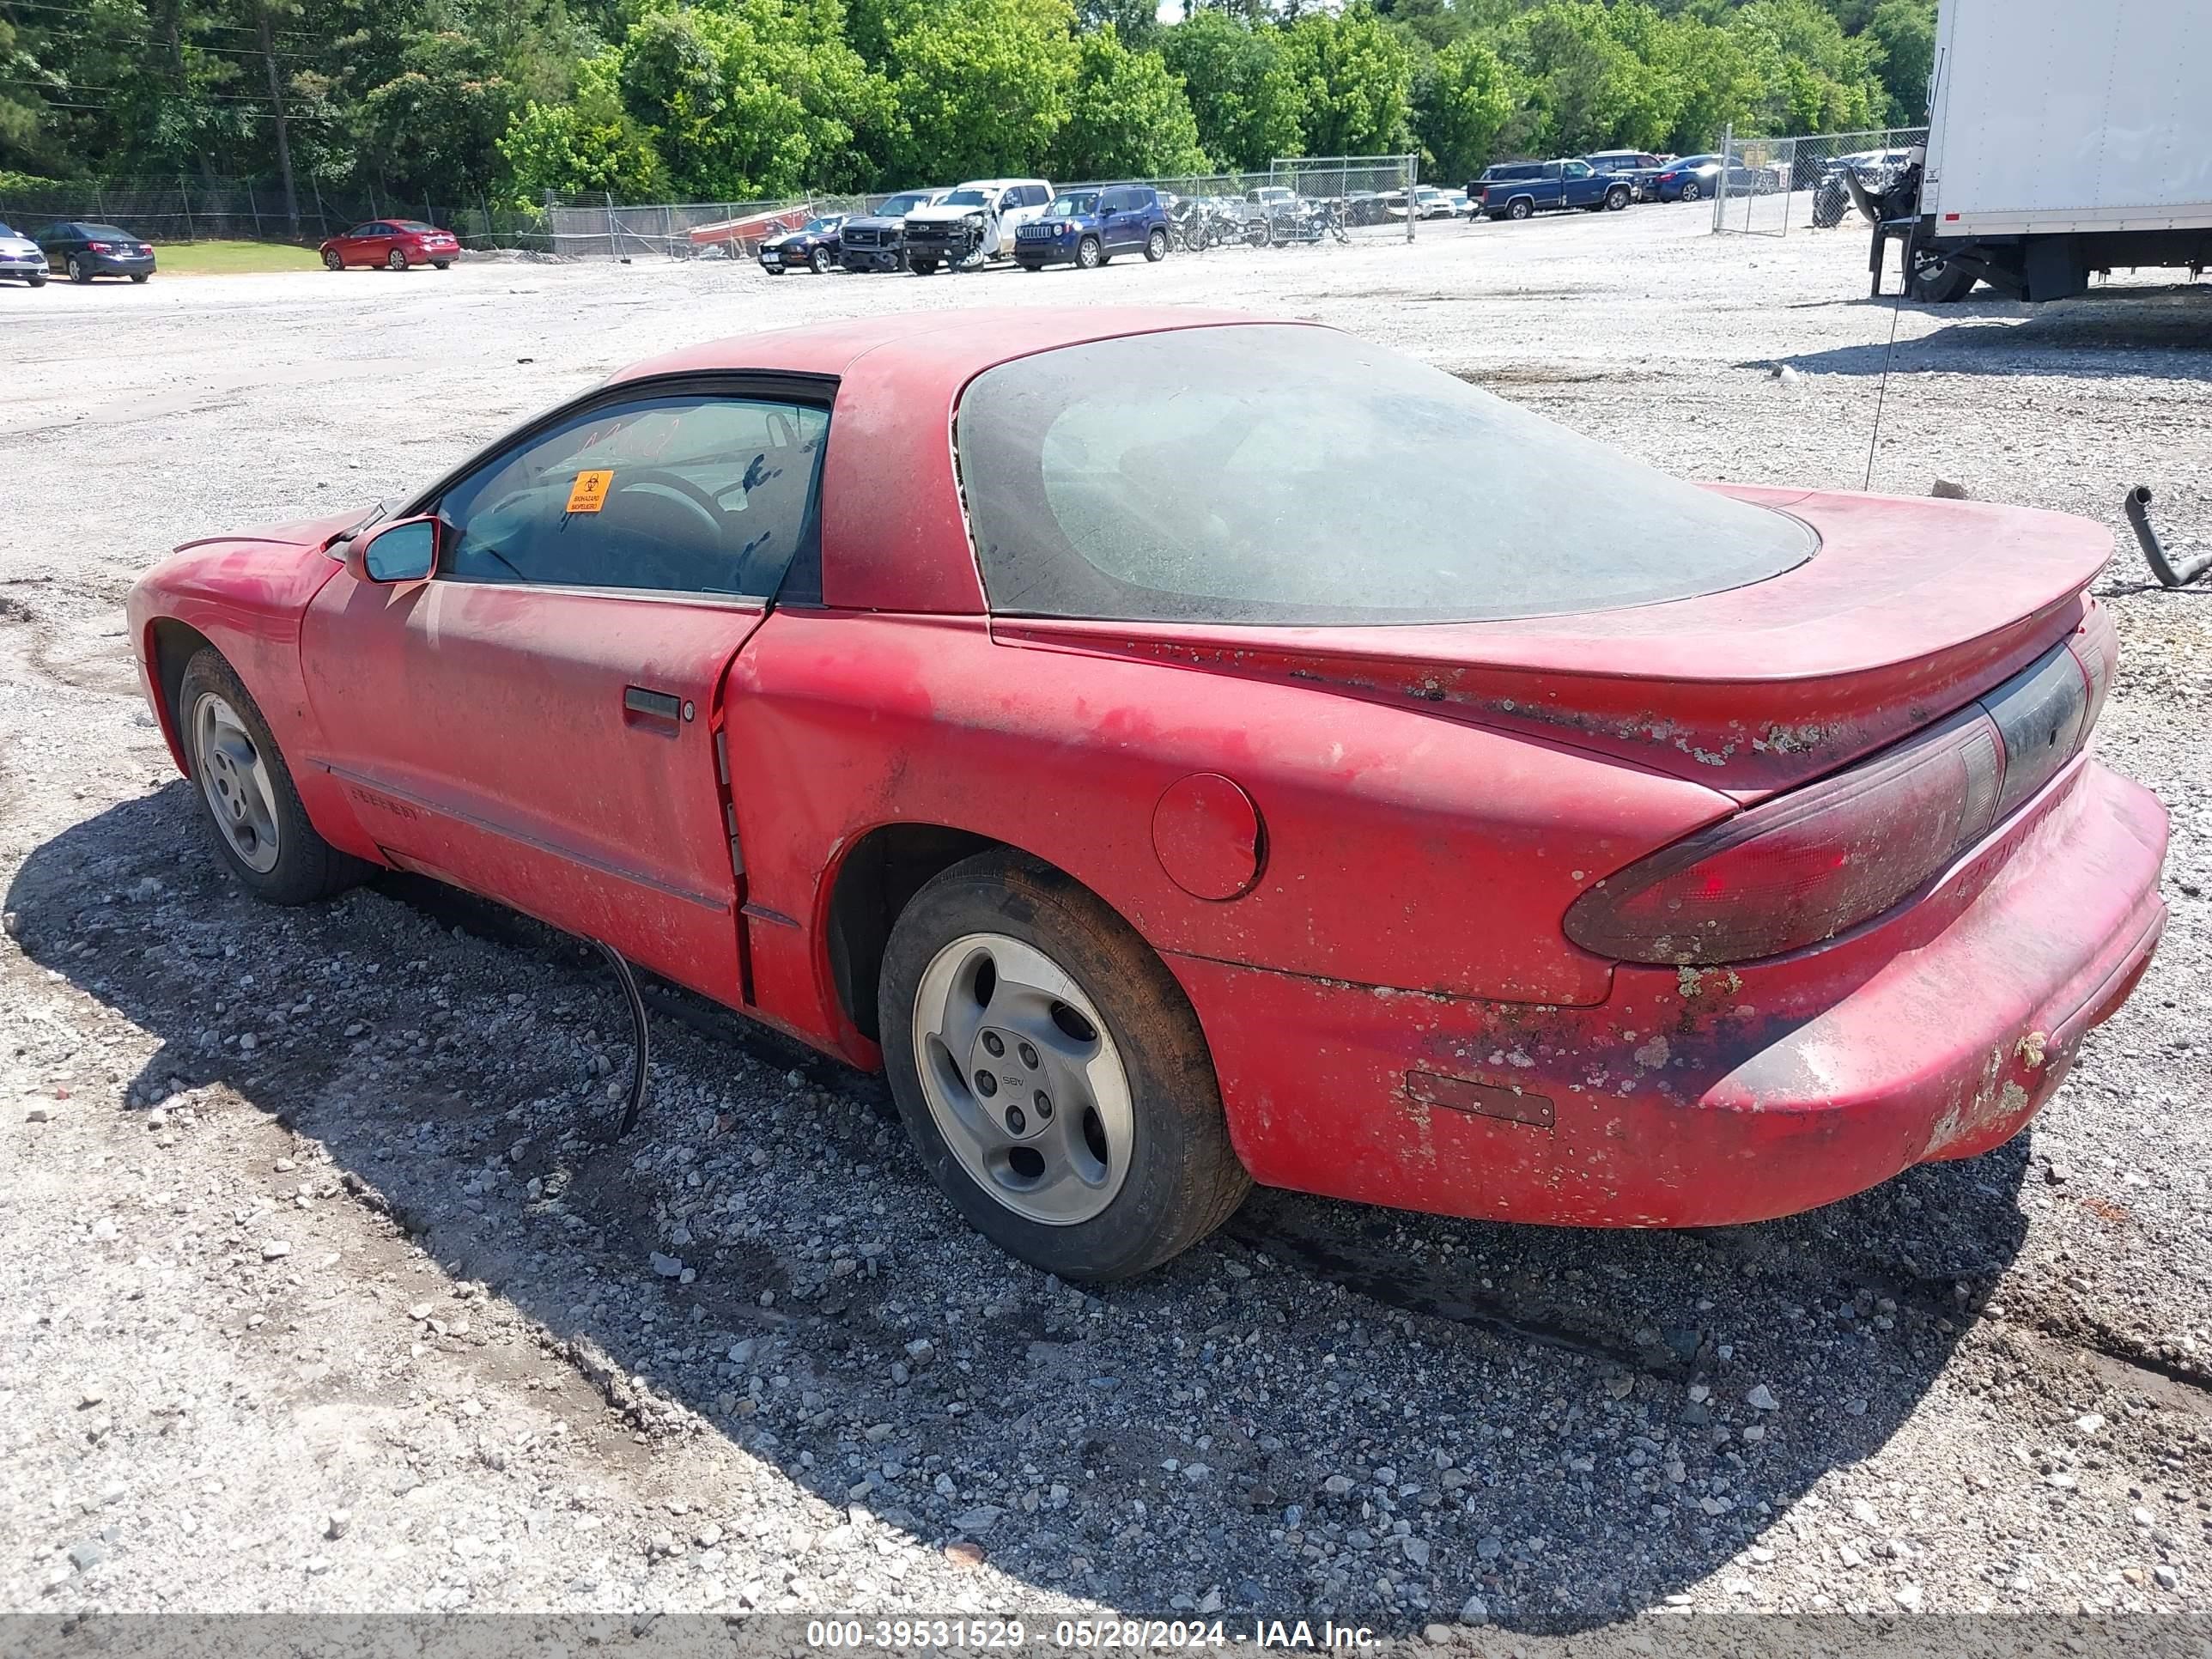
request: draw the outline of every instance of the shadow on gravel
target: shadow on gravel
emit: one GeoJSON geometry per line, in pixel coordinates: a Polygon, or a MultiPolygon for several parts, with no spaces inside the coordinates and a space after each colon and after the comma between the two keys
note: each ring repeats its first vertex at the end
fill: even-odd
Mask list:
{"type": "MultiPolygon", "coordinates": [[[[1778,361],[1804,373],[1879,376],[1885,370],[1973,374],[2060,373],[2086,376],[2147,375],[2186,380],[2212,380],[2212,285],[2194,287],[2099,289],[2080,298],[2033,306],[1987,295],[1948,307],[1907,306],[1908,311],[1945,320],[1947,325],[1917,339],[1900,339],[1892,359],[1886,337],[1869,343],[1784,357],[1740,362],[1739,368],[1771,369],[1778,361]]],[[[1888,311],[1896,301],[1862,301],[1871,308],[1888,311]]]]}
{"type": "MultiPolygon", "coordinates": [[[[482,1280],[602,1391],[617,1438],[721,1436],[840,1511],[860,1508],[928,1547],[974,1538],[998,1568],[1053,1595],[1094,1596],[1125,1610],[1337,1616],[1401,1632],[1456,1617],[1468,1596],[1521,1632],[1586,1630],[1634,1613],[1726,1567],[1824,1476],[1879,1449],[1923,1400],[2021,1240],[2025,1140],[1973,1163],[1919,1169],[1861,1198],[1785,1222],[1703,1233],[1595,1233],[1455,1222],[1262,1192],[1214,1240],[1146,1279],[1089,1296],[1011,1262],[975,1237],[917,1174],[872,1083],[830,1066],[794,1082],[788,1054],[711,1036],[714,1014],[655,1018],[653,1095],[640,1133],[611,1150],[607,1083],[628,1066],[619,993],[565,944],[501,911],[373,890],[296,912],[255,905],[219,871],[184,782],[103,811],[33,851],[4,901],[24,951],[159,1040],[122,1109],[169,1106],[170,1133],[261,1113],[311,1144],[298,1152],[411,1233],[453,1280],[482,1280]],[[651,1253],[681,1258],[693,1282],[657,1273],[651,1253]]],[[[799,1606],[772,1567],[791,1522],[743,1542],[759,1500],[731,1492],[732,1595],[771,1609],[799,1606]]],[[[210,1201],[225,1212],[270,1179],[255,1153],[210,1201]]],[[[830,1563],[805,1563],[812,1610],[836,1610],[830,1563]]],[[[458,1364],[492,1369],[495,1353],[449,1337],[436,1344],[458,1364]]],[[[1798,1511],[1825,1534],[1833,1510],[1798,1511]]]]}

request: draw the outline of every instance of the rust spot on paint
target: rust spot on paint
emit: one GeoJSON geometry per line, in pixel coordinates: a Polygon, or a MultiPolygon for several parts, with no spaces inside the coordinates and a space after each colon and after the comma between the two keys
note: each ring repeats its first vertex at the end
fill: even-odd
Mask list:
{"type": "Polygon", "coordinates": [[[1407,1074],[1406,1085],[1408,1097],[1419,1106],[1434,1107],[1548,1129],[1555,1125],[1554,1106],[1548,1097],[1510,1086],[1504,1086],[1413,1070],[1407,1074]]]}

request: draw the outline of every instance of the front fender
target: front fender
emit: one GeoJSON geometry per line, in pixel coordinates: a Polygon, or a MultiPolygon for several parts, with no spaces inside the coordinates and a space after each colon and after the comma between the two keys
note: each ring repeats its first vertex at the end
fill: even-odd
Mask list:
{"type": "MultiPolygon", "coordinates": [[[[140,577],[126,600],[127,625],[143,690],[180,772],[190,772],[173,693],[191,652],[202,639],[222,653],[247,687],[283,754],[295,757],[316,747],[320,735],[307,697],[299,655],[301,618],[307,605],[341,567],[320,550],[324,539],[360,515],[287,528],[307,540],[278,539],[279,532],[191,543],[140,577]]],[[[295,771],[295,780],[312,819],[321,824],[329,806],[319,811],[314,781],[295,771]]]]}

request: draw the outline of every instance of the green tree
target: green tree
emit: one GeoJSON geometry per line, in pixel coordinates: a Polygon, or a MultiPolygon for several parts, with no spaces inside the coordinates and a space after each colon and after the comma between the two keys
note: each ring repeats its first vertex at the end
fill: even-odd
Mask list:
{"type": "Polygon", "coordinates": [[[1304,153],[1314,155],[1382,154],[1402,150],[1411,141],[1409,126],[1412,59],[1408,48],[1363,0],[1356,0],[1338,15],[1318,10],[1303,15],[1284,32],[1289,71],[1303,98],[1304,153]]]}
{"type": "Polygon", "coordinates": [[[1433,55],[1417,76],[1413,115],[1414,128],[1436,172],[1446,179],[1473,178],[1491,161],[1500,137],[1520,104],[1512,73],[1486,43],[1465,35],[1433,55]]]}
{"type": "Polygon", "coordinates": [[[1614,35],[1606,8],[1592,0],[1552,0],[1520,18],[1509,38],[1508,52],[1526,82],[1534,147],[1549,155],[1571,155],[1625,144],[1643,148],[1656,143],[1664,125],[1656,118],[1660,107],[1654,70],[1614,35]]]}
{"type": "Polygon", "coordinates": [[[1156,48],[1160,28],[1155,0],[1075,0],[1078,29],[1086,33],[1111,27],[1130,51],[1139,52],[1156,48]]]}
{"type": "Polygon", "coordinates": [[[1881,56],[1880,75],[1889,100],[1889,119],[1900,125],[1917,125],[1928,120],[1927,94],[1934,65],[1936,17],[1932,0],[1882,0],[1873,12],[1864,32],[1878,45],[1881,56]]]}
{"type": "Polygon", "coordinates": [[[1686,17],[1670,20],[1679,97],[1673,126],[1658,146],[1680,155],[1716,149],[1730,127],[1740,132],[1753,130],[1755,113],[1764,96],[1765,83],[1749,54],[1729,31],[1686,17]]]}
{"type": "Polygon", "coordinates": [[[390,186],[416,199],[457,202],[487,184],[498,160],[496,146],[521,101],[483,46],[455,31],[420,35],[406,46],[400,72],[369,88],[350,125],[358,156],[368,159],[390,186]]]}
{"type": "Polygon", "coordinates": [[[531,103],[513,119],[498,148],[511,173],[510,198],[524,204],[535,204],[544,194],[602,191],[630,200],[650,200],[665,193],[668,177],[649,135],[625,108],[618,88],[621,58],[611,49],[580,64],[573,98],[562,104],[531,103]]]}
{"type": "Polygon", "coordinates": [[[799,195],[811,188],[849,186],[864,182],[873,168],[859,153],[854,121],[884,101],[886,94],[846,41],[839,0],[732,0],[678,8],[668,0],[655,0],[630,27],[621,47],[618,83],[628,113],[647,132],[678,194],[694,199],[747,199],[799,195]]]}
{"type": "Polygon", "coordinates": [[[1763,131],[1782,133],[1852,131],[1873,126],[1887,108],[1887,96],[1875,68],[1880,47],[1870,39],[1846,36],[1834,15],[1808,0],[1751,0],[1738,11],[1729,27],[1760,75],[1765,93],[1753,119],[1763,131]]]}
{"type": "Polygon", "coordinates": [[[1267,24],[1251,26],[1224,10],[1206,9],[1163,32],[1160,48],[1168,68],[1183,82],[1202,146],[1218,167],[1233,170],[1260,168],[1302,148],[1304,99],[1292,76],[1279,29],[1267,24]]]}
{"type": "Polygon", "coordinates": [[[1128,52],[1111,25],[1080,37],[1067,120],[1057,136],[1049,165],[1055,179],[1084,179],[1159,176],[1202,172],[1207,167],[1196,123],[1181,83],[1157,53],[1128,52]]]}
{"type": "Polygon", "coordinates": [[[1047,155],[1067,117],[1077,56],[1070,0],[936,0],[911,7],[895,21],[884,45],[897,117],[889,147],[892,183],[905,186],[1031,172],[1047,155]]]}
{"type": "Polygon", "coordinates": [[[1371,0],[1378,15],[1410,39],[1417,40],[1433,52],[1439,52],[1473,32],[1476,26],[1473,10],[1448,0],[1371,0]]]}

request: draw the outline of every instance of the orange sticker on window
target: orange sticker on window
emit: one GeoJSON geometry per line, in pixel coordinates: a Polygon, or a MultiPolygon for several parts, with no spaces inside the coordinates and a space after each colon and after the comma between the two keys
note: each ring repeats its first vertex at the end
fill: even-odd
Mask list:
{"type": "Polygon", "coordinates": [[[613,475],[612,469],[581,471],[575,476],[567,501],[565,511],[571,514],[580,513],[596,514],[602,509],[613,475]]]}

